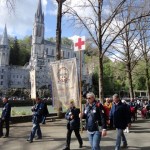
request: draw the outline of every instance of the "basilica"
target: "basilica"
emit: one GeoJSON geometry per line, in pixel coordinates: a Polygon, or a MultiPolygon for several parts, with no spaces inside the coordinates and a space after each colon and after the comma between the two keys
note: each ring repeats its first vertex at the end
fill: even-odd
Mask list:
{"type": "MultiPolygon", "coordinates": [[[[7,34],[7,27],[5,26],[4,30],[3,35],[0,42],[0,90],[5,92],[9,89],[30,89],[31,85],[30,80],[30,72],[31,68],[36,70],[36,84],[37,88],[46,87],[48,88],[50,85],[50,79],[48,64],[52,62],[56,61],[56,43],[51,42],[44,39],[45,26],[44,23],[44,14],[42,10],[42,7],[41,0],[39,0],[37,10],[35,14],[35,18],[33,26],[32,39],[31,56],[28,65],[22,66],[10,66],[9,63],[10,48],[9,44],[9,40],[7,34]]],[[[61,56],[63,59],[67,59],[76,57],[77,59],[77,65],[79,70],[79,53],[74,51],[73,48],[62,45],[61,48],[61,56]]],[[[84,63],[84,55],[82,55],[82,65],[84,69],[82,70],[85,70],[84,63]]],[[[82,76],[86,77],[86,74],[82,76]]]]}

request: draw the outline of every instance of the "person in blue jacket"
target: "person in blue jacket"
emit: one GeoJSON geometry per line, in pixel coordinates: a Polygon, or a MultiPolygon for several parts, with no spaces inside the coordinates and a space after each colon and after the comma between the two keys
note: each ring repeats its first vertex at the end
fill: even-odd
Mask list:
{"type": "Polygon", "coordinates": [[[42,123],[43,112],[44,106],[41,99],[40,98],[36,98],[36,103],[32,108],[31,110],[33,114],[32,119],[33,126],[29,137],[27,140],[28,141],[31,143],[33,142],[33,138],[34,138],[36,131],[37,133],[37,138],[35,139],[42,139],[42,134],[40,126],[41,121],[42,123]]]}
{"type": "Polygon", "coordinates": [[[70,147],[71,135],[74,130],[74,132],[78,140],[79,144],[79,148],[83,148],[82,147],[83,144],[82,139],[79,132],[80,126],[80,120],[79,115],[80,111],[79,109],[75,107],[74,101],[71,101],[70,104],[69,108],[66,113],[65,115],[65,119],[66,118],[68,122],[67,123],[67,132],[66,145],[64,149],[62,150],[70,150],[70,147]]]}
{"type": "Polygon", "coordinates": [[[5,137],[3,138],[9,137],[9,125],[11,114],[11,106],[8,102],[8,98],[6,97],[4,97],[3,100],[4,105],[3,105],[1,118],[0,121],[0,137],[4,136],[2,137],[5,137]],[[3,128],[4,122],[5,124],[6,130],[6,134],[3,136],[3,128]]]}
{"type": "Polygon", "coordinates": [[[103,105],[99,102],[95,100],[95,96],[94,93],[90,92],[86,94],[87,98],[87,103],[84,109],[84,112],[79,116],[86,119],[86,127],[89,139],[91,145],[91,149],[94,150],[100,150],[100,146],[101,136],[106,136],[107,133],[106,128],[106,117],[104,111],[103,105]]]}
{"type": "Polygon", "coordinates": [[[117,136],[115,150],[120,150],[121,140],[122,139],[123,144],[122,148],[127,148],[127,141],[123,131],[125,131],[123,130],[127,128],[126,127],[130,125],[131,121],[130,113],[128,108],[127,105],[124,105],[119,98],[118,94],[114,94],[113,97],[113,101],[114,103],[110,112],[110,119],[113,119],[114,126],[116,127],[117,131],[117,136]]]}

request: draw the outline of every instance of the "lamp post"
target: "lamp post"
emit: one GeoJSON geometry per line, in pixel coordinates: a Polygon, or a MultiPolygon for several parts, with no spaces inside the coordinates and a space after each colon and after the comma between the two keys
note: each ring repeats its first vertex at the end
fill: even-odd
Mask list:
{"type": "Polygon", "coordinates": [[[56,0],[58,4],[57,16],[57,20],[56,33],[56,60],[60,60],[61,58],[61,26],[62,12],[62,6],[63,2],[67,1],[65,0],[56,0]]]}

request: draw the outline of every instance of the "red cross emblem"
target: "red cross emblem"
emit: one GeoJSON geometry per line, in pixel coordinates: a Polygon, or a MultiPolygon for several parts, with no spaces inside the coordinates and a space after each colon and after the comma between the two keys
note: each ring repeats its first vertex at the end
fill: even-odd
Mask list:
{"type": "Polygon", "coordinates": [[[77,41],[74,45],[75,51],[84,50],[85,48],[85,37],[83,38],[79,37],[77,40],[77,41]]]}

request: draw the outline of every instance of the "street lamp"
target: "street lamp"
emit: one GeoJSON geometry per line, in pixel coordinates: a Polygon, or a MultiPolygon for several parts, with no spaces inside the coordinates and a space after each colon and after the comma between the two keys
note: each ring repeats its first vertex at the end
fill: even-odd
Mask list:
{"type": "Polygon", "coordinates": [[[56,34],[56,60],[60,60],[61,58],[61,25],[62,11],[62,6],[63,2],[67,1],[65,0],[56,0],[58,4],[57,19],[56,34]]]}

